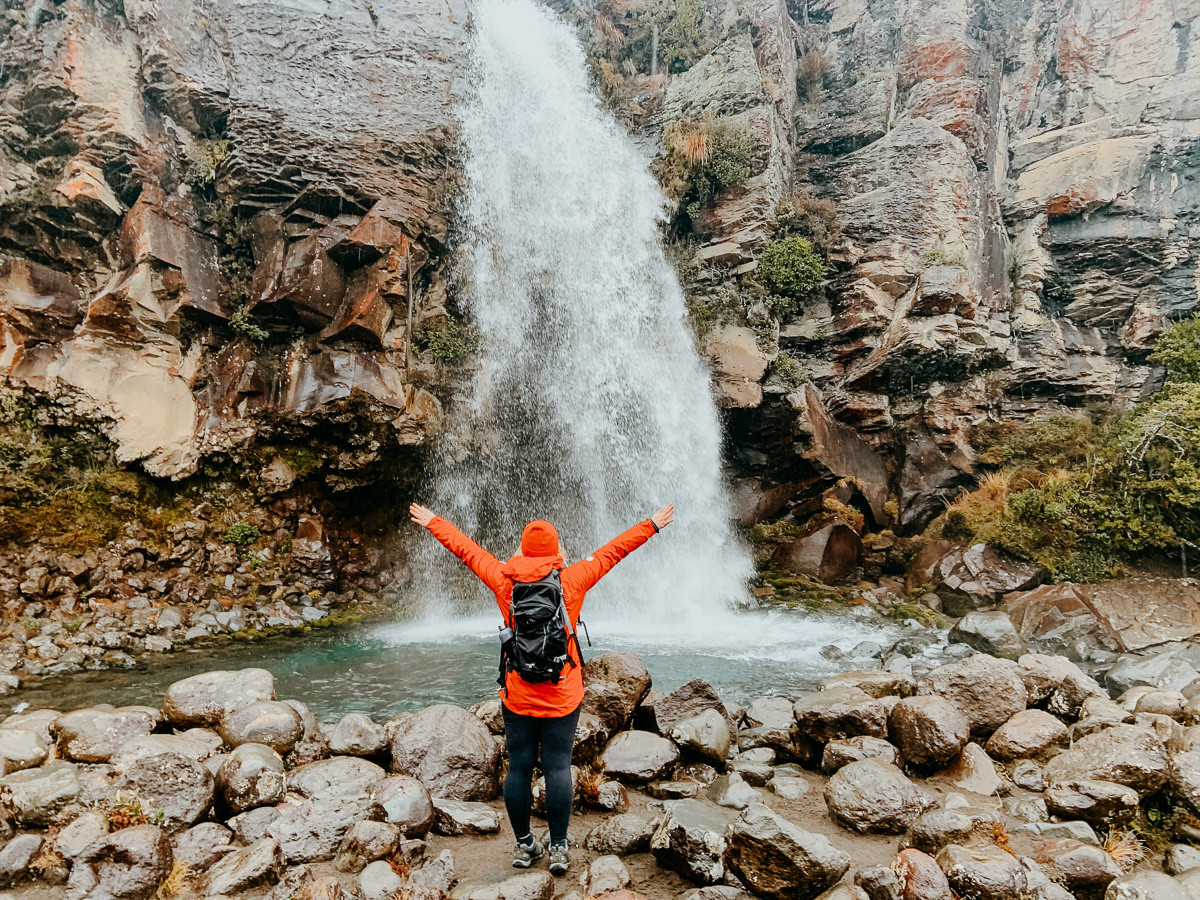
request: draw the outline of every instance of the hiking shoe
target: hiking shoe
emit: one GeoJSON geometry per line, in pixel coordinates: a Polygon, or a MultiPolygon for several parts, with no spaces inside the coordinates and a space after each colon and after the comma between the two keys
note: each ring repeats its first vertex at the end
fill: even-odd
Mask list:
{"type": "Polygon", "coordinates": [[[517,843],[515,847],[512,865],[515,868],[528,868],[545,855],[545,846],[534,837],[532,844],[528,845],[517,843]]]}
{"type": "Polygon", "coordinates": [[[562,846],[552,845],[549,852],[550,857],[549,868],[551,874],[555,876],[563,876],[568,872],[570,858],[567,846],[563,845],[562,846]]]}

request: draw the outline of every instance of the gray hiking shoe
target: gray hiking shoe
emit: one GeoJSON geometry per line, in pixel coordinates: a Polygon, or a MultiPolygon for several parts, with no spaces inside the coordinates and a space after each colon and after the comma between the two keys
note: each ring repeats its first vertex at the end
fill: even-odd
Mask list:
{"type": "Polygon", "coordinates": [[[532,845],[526,845],[519,843],[515,845],[512,867],[524,869],[528,868],[545,855],[545,846],[534,837],[532,845]]]}
{"type": "Polygon", "coordinates": [[[551,845],[549,853],[550,858],[549,867],[550,873],[555,876],[562,876],[567,873],[569,866],[570,858],[568,849],[566,845],[551,845]]]}

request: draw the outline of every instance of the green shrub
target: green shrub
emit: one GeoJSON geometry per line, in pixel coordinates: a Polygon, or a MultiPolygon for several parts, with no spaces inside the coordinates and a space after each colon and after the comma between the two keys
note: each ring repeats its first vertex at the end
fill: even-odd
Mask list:
{"type": "Polygon", "coordinates": [[[476,352],[481,345],[482,337],[478,331],[452,319],[448,319],[441,327],[424,329],[416,332],[413,336],[413,346],[417,351],[444,362],[455,361],[476,352]]]}
{"type": "Polygon", "coordinates": [[[230,527],[223,536],[223,541],[239,546],[249,546],[261,537],[261,530],[251,523],[239,522],[230,527]]]}
{"type": "Polygon", "coordinates": [[[775,371],[789,391],[795,391],[810,378],[808,373],[800,362],[787,351],[780,351],[774,363],[775,371]]]}
{"type": "Polygon", "coordinates": [[[184,174],[184,181],[195,187],[210,187],[215,183],[218,169],[229,153],[229,140],[202,140],[193,148],[188,166],[184,174]]]}
{"type": "Polygon", "coordinates": [[[239,308],[234,311],[229,319],[229,324],[236,334],[256,343],[262,343],[268,340],[270,336],[269,332],[252,321],[244,308],[239,308]]]}
{"type": "Polygon", "coordinates": [[[1200,314],[1187,320],[1173,324],[1158,339],[1154,350],[1149,357],[1150,361],[1163,365],[1166,370],[1168,383],[1191,383],[1200,382],[1200,314]]]}
{"type": "Polygon", "coordinates": [[[943,265],[961,267],[965,268],[967,266],[966,257],[962,252],[952,253],[941,247],[937,247],[925,254],[922,260],[925,266],[943,265]]]}
{"type": "Polygon", "coordinates": [[[820,285],[825,275],[825,265],[808,240],[798,236],[775,241],[759,256],[756,277],[773,293],[792,299],[799,299],[810,293],[820,285]]]}

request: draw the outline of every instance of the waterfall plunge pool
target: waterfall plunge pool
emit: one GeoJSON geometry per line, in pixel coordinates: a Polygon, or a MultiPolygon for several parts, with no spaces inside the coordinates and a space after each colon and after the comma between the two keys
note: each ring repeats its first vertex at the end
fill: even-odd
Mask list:
{"type": "MultiPolygon", "coordinates": [[[[444,621],[421,621],[353,626],[253,642],[236,641],[191,646],[150,660],[140,669],[94,672],[44,678],[0,699],[0,710],[49,708],[65,711],[97,704],[161,706],[163,693],[172,682],[208,670],[262,667],[274,673],[277,697],[305,701],[322,722],[335,721],[347,712],[361,711],[380,722],[395,714],[443,702],[466,706],[493,695],[499,646],[493,636],[498,617],[482,616],[444,621]]],[[[631,651],[647,665],[656,687],[668,692],[697,677],[712,683],[724,699],[743,704],[758,696],[795,696],[815,688],[821,679],[839,671],[871,663],[865,659],[834,662],[822,656],[819,648],[832,643],[847,652],[863,640],[887,646],[903,634],[904,628],[848,613],[834,615],[795,610],[754,610],[707,617],[707,621],[650,623],[645,620],[588,620],[593,646],[584,648],[586,658],[608,651],[631,651]]]]}

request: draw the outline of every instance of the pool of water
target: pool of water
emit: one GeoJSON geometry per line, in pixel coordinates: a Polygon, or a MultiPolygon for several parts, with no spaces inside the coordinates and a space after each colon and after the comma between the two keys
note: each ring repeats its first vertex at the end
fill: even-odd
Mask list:
{"type": "MultiPolygon", "coordinates": [[[[269,669],[275,677],[277,697],[305,701],[322,721],[331,721],[350,711],[362,711],[378,719],[443,701],[467,706],[494,692],[498,649],[495,618],[482,616],[438,622],[422,621],[367,625],[249,643],[241,642],[183,650],[161,657],[136,670],[98,672],[44,679],[0,700],[0,709],[10,711],[21,704],[67,710],[99,703],[160,705],[164,691],[174,681],[204,671],[255,666],[269,669]]],[[[830,643],[847,651],[864,639],[887,646],[903,629],[850,613],[828,616],[799,611],[750,611],[726,614],[710,621],[681,623],[598,619],[588,622],[593,643],[585,655],[618,650],[633,651],[646,663],[656,687],[669,692],[697,676],[713,683],[723,698],[740,703],[765,695],[795,695],[813,688],[822,678],[853,664],[829,661],[818,651],[830,643]]]]}

